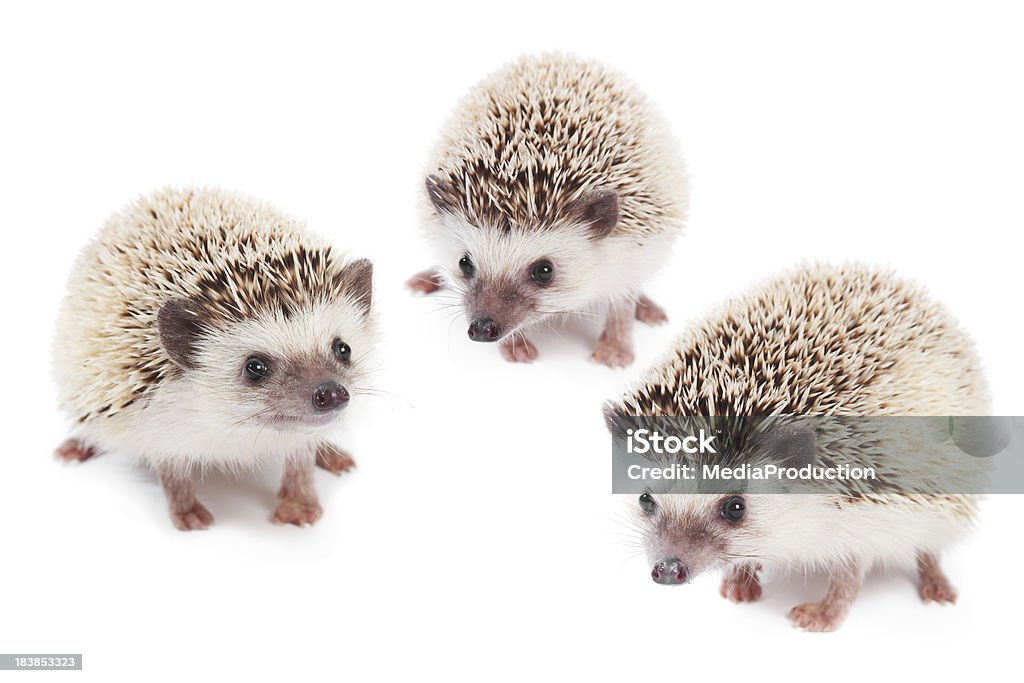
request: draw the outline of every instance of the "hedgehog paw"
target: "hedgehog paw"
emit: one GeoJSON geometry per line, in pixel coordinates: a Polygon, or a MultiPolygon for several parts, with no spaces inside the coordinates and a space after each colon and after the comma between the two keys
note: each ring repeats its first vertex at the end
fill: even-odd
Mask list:
{"type": "Polygon", "coordinates": [[[279,504],[274,515],[274,522],[281,524],[292,524],[298,526],[313,525],[322,515],[322,509],[317,500],[313,499],[284,499],[279,504]]]}
{"type": "Polygon", "coordinates": [[[539,357],[539,353],[536,347],[526,338],[522,336],[516,336],[500,342],[499,346],[503,357],[510,362],[529,363],[535,360],[539,357]]]}
{"type": "Polygon", "coordinates": [[[762,596],[762,587],[756,572],[760,569],[759,565],[755,567],[737,567],[731,570],[723,580],[719,593],[725,598],[737,603],[757,601],[762,596]]]}
{"type": "Polygon", "coordinates": [[[213,523],[214,519],[212,515],[202,504],[194,499],[190,505],[184,506],[180,509],[171,509],[171,518],[172,522],[176,528],[183,531],[198,530],[202,530],[207,528],[213,523]]]}
{"type": "Polygon", "coordinates": [[[599,340],[592,355],[592,360],[612,368],[623,368],[628,366],[634,361],[635,357],[633,350],[629,344],[619,339],[609,338],[603,334],[599,340]]]}
{"type": "Polygon", "coordinates": [[[78,439],[69,438],[65,441],[56,449],[54,453],[57,457],[66,462],[76,461],[81,462],[89,459],[97,454],[97,450],[78,439]]]}
{"type": "Polygon", "coordinates": [[[925,554],[918,557],[918,565],[920,582],[919,591],[923,602],[935,602],[941,604],[952,604],[956,602],[956,592],[939,566],[936,556],[925,554]]]}
{"type": "Polygon", "coordinates": [[[642,295],[638,300],[636,305],[635,316],[637,320],[646,324],[653,325],[659,325],[667,322],[668,316],[664,310],[647,297],[642,295]]]}
{"type": "Polygon", "coordinates": [[[316,464],[323,469],[334,474],[339,475],[347,471],[355,466],[355,461],[349,454],[330,445],[323,445],[318,448],[316,455],[316,464]]]}
{"type": "Polygon", "coordinates": [[[435,268],[417,273],[406,281],[406,287],[413,292],[425,294],[431,294],[443,288],[443,281],[439,272],[435,268]]]}
{"type": "Polygon", "coordinates": [[[836,606],[826,603],[803,603],[791,609],[788,615],[789,619],[793,621],[795,626],[810,632],[830,632],[836,630],[846,614],[834,608],[836,606]]]}
{"type": "Polygon", "coordinates": [[[936,579],[922,582],[920,589],[920,593],[921,597],[924,602],[935,602],[941,604],[955,604],[957,597],[955,589],[951,586],[947,580],[943,577],[942,579],[936,579]]]}

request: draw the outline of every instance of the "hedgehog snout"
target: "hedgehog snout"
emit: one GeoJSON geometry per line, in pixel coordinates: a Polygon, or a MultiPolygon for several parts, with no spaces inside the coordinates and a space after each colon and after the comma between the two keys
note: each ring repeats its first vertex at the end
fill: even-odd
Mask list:
{"type": "Polygon", "coordinates": [[[686,583],[689,577],[689,571],[685,564],[678,558],[666,558],[655,563],[651,573],[652,578],[656,583],[664,585],[677,585],[686,583]]]}
{"type": "Polygon", "coordinates": [[[484,317],[479,317],[471,322],[468,329],[468,335],[473,341],[488,342],[496,342],[501,336],[500,328],[494,320],[484,317]]]}
{"type": "Polygon", "coordinates": [[[321,383],[313,392],[312,399],[313,406],[319,411],[325,412],[338,409],[345,405],[349,400],[350,395],[346,388],[333,381],[321,383]]]}

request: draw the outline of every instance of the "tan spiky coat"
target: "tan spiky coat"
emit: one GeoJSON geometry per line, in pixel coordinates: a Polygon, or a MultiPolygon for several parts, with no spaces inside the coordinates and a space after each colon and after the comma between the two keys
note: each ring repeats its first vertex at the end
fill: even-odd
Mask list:
{"type": "MultiPolygon", "coordinates": [[[[813,265],[769,281],[732,300],[688,328],[666,357],[610,408],[628,415],[706,416],[948,416],[989,414],[986,383],[971,341],[947,310],[918,287],[884,270],[856,265],[813,265]]],[[[889,429],[881,439],[866,421],[867,439],[848,432],[817,434],[818,461],[827,466],[841,460],[883,471],[904,471],[905,482],[932,482],[941,495],[900,495],[865,480],[830,481],[829,494],[746,495],[747,515],[735,528],[721,524],[719,497],[711,495],[657,495],[656,515],[637,514],[651,560],[674,554],[690,564],[691,575],[709,568],[728,571],[723,593],[745,596],[758,567],[784,572],[824,570],[833,576],[832,594],[852,599],[862,576],[871,566],[918,566],[922,576],[922,597],[947,601],[952,594],[937,567],[937,554],[968,531],[976,515],[975,496],[958,494],[979,490],[980,463],[958,451],[952,442],[938,444],[917,422],[889,429]],[[679,538],[704,539],[679,545],[679,538]]],[[[826,602],[798,608],[791,615],[802,627],[818,630],[834,629],[845,610],[826,602]]],[[[825,429],[842,430],[843,425],[824,423],[825,429]]]]}
{"type": "Polygon", "coordinates": [[[778,413],[805,415],[982,415],[988,410],[987,388],[972,342],[945,308],[932,299],[922,288],[881,269],[855,265],[842,266],[816,265],[774,279],[727,303],[698,323],[690,325],[669,354],[625,398],[626,404],[656,415],[770,415],[778,413]]]}
{"type": "MultiPolygon", "coordinates": [[[[567,219],[567,207],[588,190],[613,188],[619,195],[620,220],[613,234],[642,239],[661,233],[681,231],[686,210],[687,184],[681,157],[661,115],[630,80],[596,62],[559,54],[526,56],[485,78],[461,101],[443,132],[427,171],[450,184],[464,219],[479,227],[503,228],[511,226],[529,230],[549,228],[567,219]]],[[[427,223],[437,226],[432,210],[427,223]]]]}
{"type": "MultiPolygon", "coordinates": [[[[166,188],[137,200],[111,217],[77,259],[67,282],[68,293],[59,315],[52,357],[60,403],[75,422],[75,435],[94,448],[120,450],[155,463],[254,465],[264,456],[283,457],[309,449],[312,436],[277,433],[242,419],[246,398],[234,380],[247,352],[270,349],[283,355],[316,354],[338,334],[362,354],[372,346],[373,322],[355,302],[343,276],[347,260],[297,221],[263,202],[222,190],[166,188]],[[204,311],[208,336],[197,351],[209,362],[195,372],[186,372],[174,364],[161,345],[157,319],[161,305],[174,298],[190,299],[204,311]]],[[[354,367],[353,382],[363,377],[354,367]]]]}

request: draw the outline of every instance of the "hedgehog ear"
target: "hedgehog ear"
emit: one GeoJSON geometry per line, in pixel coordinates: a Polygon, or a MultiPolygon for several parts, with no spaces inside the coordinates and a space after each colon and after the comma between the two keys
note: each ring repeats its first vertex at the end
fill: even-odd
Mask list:
{"type": "Polygon", "coordinates": [[[623,406],[612,401],[604,402],[603,409],[603,413],[607,429],[615,442],[625,442],[627,431],[636,427],[636,417],[628,413],[623,406]]]}
{"type": "Polygon", "coordinates": [[[606,426],[609,431],[614,437],[621,427],[621,419],[623,415],[621,408],[610,401],[603,403],[602,410],[606,426]]]}
{"type": "Polygon", "coordinates": [[[617,192],[610,189],[599,189],[588,192],[574,202],[570,209],[570,215],[573,220],[586,224],[589,228],[593,239],[599,239],[608,235],[618,223],[619,217],[619,205],[617,192]]]}
{"type": "Polygon", "coordinates": [[[813,465],[816,461],[816,445],[814,428],[803,425],[790,425],[781,426],[771,431],[767,439],[767,453],[779,466],[800,468],[806,465],[813,465]]]}
{"type": "Polygon", "coordinates": [[[457,200],[454,193],[448,183],[436,175],[429,175],[425,181],[425,185],[428,196],[435,210],[439,214],[454,213],[457,205],[457,200]]]}
{"type": "Polygon", "coordinates": [[[370,312],[372,301],[372,281],[373,265],[370,260],[363,258],[355,261],[345,266],[339,276],[340,289],[347,294],[363,309],[366,316],[370,312]]]}
{"type": "Polygon", "coordinates": [[[194,369],[196,365],[197,341],[204,332],[206,316],[202,308],[192,300],[181,298],[173,298],[164,303],[158,313],[157,320],[160,342],[164,350],[175,364],[184,369],[194,369]]]}

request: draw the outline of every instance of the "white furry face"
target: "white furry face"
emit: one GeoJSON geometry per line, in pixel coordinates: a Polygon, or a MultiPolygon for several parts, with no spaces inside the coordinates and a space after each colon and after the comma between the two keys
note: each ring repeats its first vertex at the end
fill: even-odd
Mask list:
{"type": "Polygon", "coordinates": [[[687,570],[684,582],[704,572],[742,564],[793,561],[798,557],[800,544],[815,544],[815,530],[819,524],[826,524],[830,517],[825,508],[826,496],[814,495],[758,494],[750,495],[722,494],[660,494],[646,493],[631,502],[650,565],[655,566],[662,562],[675,561],[687,570]]]}
{"type": "Polygon", "coordinates": [[[473,226],[458,215],[441,216],[444,227],[435,243],[442,270],[452,289],[457,293],[468,320],[488,319],[496,322],[499,336],[485,341],[496,341],[555,315],[583,313],[614,300],[630,297],[640,282],[646,279],[666,255],[655,248],[639,249],[630,240],[613,236],[595,238],[587,225],[571,224],[540,230],[525,230],[514,227],[509,231],[473,226]]]}
{"type": "Polygon", "coordinates": [[[196,403],[222,423],[224,429],[258,427],[271,431],[310,434],[329,428],[342,412],[350,397],[360,392],[367,374],[366,359],[372,345],[364,309],[345,303],[320,302],[287,317],[280,313],[266,314],[258,318],[237,323],[222,332],[204,339],[197,346],[194,368],[186,371],[186,379],[193,389],[196,403]]]}
{"type": "Polygon", "coordinates": [[[872,496],[854,499],[838,495],[808,494],[756,494],[732,495],[647,493],[648,498],[630,499],[635,528],[639,529],[650,565],[656,569],[661,565],[685,568],[685,578],[670,583],[685,583],[701,573],[736,566],[760,565],[778,572],[822,570],[855,563],[866,569],[877,566],[913,567],[919,551],[939,551],[969,531],[971,515],[963,513],[965,504],[973,512],[973,502],[958,496],[940,496],[924,501],[919,497],[902,495],[872,496]],[[742,500],[743,515],[727,514],[727,510],[735,510],[734,499],[742,500]]]}
{"type": "Polygon", "coordinates": [[[645,492],[634,504],[639,526],[643,531],[648,560],[653,567],[660,562],[678,562],[685,570],[685,581],[706,570],[724,567],[738,554],[744,556],[749,555],[749,548],[744,547],[744,537],[750,537],[750,527],[756,527],[755,515],[747,516],[746,502],[743,496],[694,494],[656,495],[645,492]]]}

